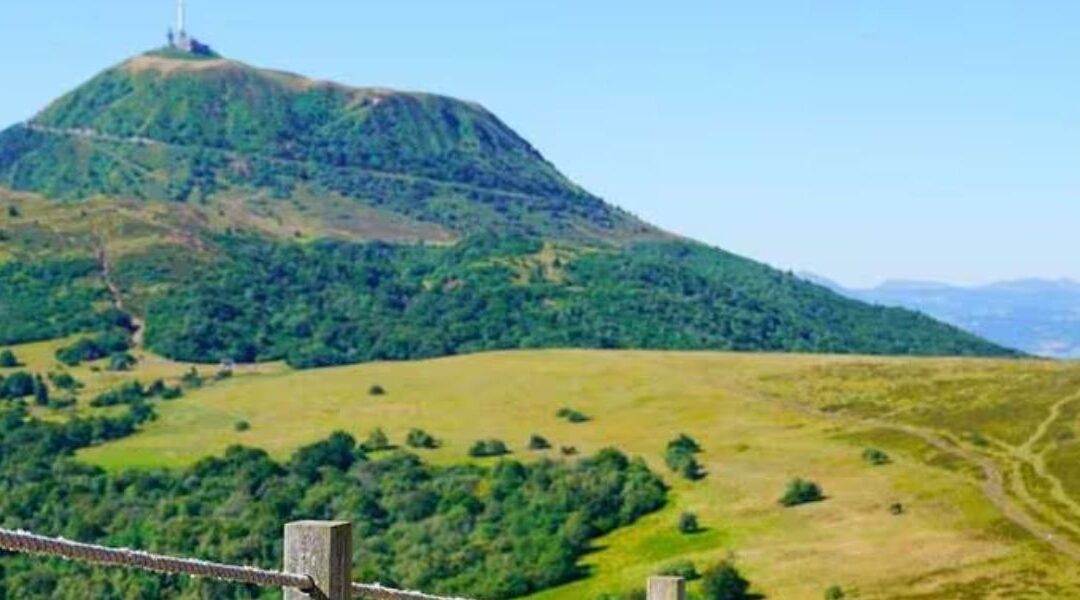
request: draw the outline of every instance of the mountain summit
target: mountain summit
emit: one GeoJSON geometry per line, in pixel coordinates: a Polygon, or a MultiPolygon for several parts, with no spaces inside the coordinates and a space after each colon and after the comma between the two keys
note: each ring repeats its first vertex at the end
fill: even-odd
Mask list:
{"type": "Polygon", "coordinates": [[[281,72],[258,69],[236,61],[161,50],[137,57],[111,68],[54,103],[25,125],[8,130],[0,140],[0,180],[14,188],[41,192],[55,198],[79,199],[97,195],[171,201],[199,200],[235,188],[266,188],[282,198],[305,189],[351,197],[466,234],[497,227],[502,230],[573,238],[647,231],[645,226],[573,185],[522,138],[480,105],[435,95],[349,87],[281,72]]]}
{"type": "Polygon", "coordinates": [[[197,361],[286,359],[298,366],[430,356],[503,348],[568,347],[757,350],[858,353],[1010,355],[1009,351],[913,312],[869,306],[749,260],[667,234],[590,194],[567,179],[531,145],[494,115],[476,104],[430,94],[352,87],[172,49],[147,53],[110,68],[23,123],[0,132],[0,199],[9,208],[0,218],[0,337],[3,344],[116,326],[116,311],[146,321],[146,344],[167,356],[197,361]]]}

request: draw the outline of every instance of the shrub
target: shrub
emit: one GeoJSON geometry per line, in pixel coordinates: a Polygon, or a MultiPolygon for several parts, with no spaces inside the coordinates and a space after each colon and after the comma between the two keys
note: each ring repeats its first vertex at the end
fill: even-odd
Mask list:
{"type": "Polygon", "coordinates": [[[110,356],[109,361],[108,370],[119,372],[130,370],[138,361],[131,354],[124,352],[117,352],[110,356]]]}
{"type": "Polygon", "coordinates": [[[704,478],[705,472],[692,453],[679,447],[673,447],[669,445],[669,447],[665,454],[665,461],[668,467],[688,480],[695,481],[704,478]]]}
{"type": "Polygon", "coordinates": [[[250,430],[251,426],[249,422],[245,420],[239,420],[234,425],[234,430],[237,432],[245,432],[250,430]]]}
{"type": "Polygon", "coordinates": [[[367,452],[377,452],[392,449],[392,446],[388,437],[384,430],[380,428],[372,430],[365,441],[361,444],[361,448],[367,452]]]}
{"type": "Polygon", "coordinates": [[[693,562],[689,560],[677,560],[662,567],[657,573],[657,575],[669,577],[680,577],[687,581],[693,581],[699,579],[701,576],[693,562]]]}
{"type": "Polygon", "coordinates": [[[536,451],[550,449],[551,445],[548,440],[541,436],[534,433],[530,438],[528,445],[528,449],[536,451]]]}
{"type": "Polygon", "coordinates": [[[864,461],[874,466],[882,466],[890,463],[891,459],[888,454],[881,450],[876,448],[868,448],[863,452],[862,457],[864,461]]]}
{"type": "Polygon", "coordinates": [[[697,516],[693,513],[685,512],[680,515],[678,522],[678,530],[684,534],[692,534],[700,531],[700,525],[697,516]]]}
{"type": "Polygon", "coordinates": [[[380,385],[376,384],[371,386],[368,391],[369,396],[381,396],[386,394],[386,390],[380,385]]]}
{"type": "Polygon", "coordinates": [[[503,441],[495,439],[479,440],[469,449],[469,456],[476,458],[500,456],[509,454],[509,449],[503,441]]]}
{"type": "Polygon", "coordinates": [[[108,353],[92,339],[86,338],[82,338],[70,346],[66,346],[58,349],[55,355],[60,362],[70,367],[77,366],[83,362],[97,360],[105,357],[108,353]]]}
{"type": "Polygon", "coordinates": [[[573,456],[578,454],[578,449],[574,446],[562,446],[560,449],[561,454],[565,456],[573,456]]]}
{"type": "Polygon", "coordinates": [[[51,399],[48,405],[49,409],[58,410],[65,409],[73,406],[77,403],[76,398],[70,396],[62,398],[55,398],[51,399]]]}
{"type": "Polygon", "coordinates": [[[20,364],[15,354],[9,349],[4,349],[0,354],[0,368],[12,368],[19,367],[20,364]]]}
{"type": "Polygon", "coordinates": [[[179,387],[167,387],[160,392],[160,398],[164,400],[174,400],[180,398],[183,394],[183,390],[179,387]]]}
{"type": "Polygon", "coordinates": [[[706,571],[703,575],[703,590],[705,600],[748,600],[752,597],[749,593],[750,584],[730,562],[723,562],[706,571]]]}
{"type": "Polygon", "coordinates": [[[439,447],[439,442],[435,437],[420,429],[411,429],[407,435],[406,440],[406,444],[410,447],[420,449],[434,449],[439,447]]]}
{"type": "Polygon", "coordinates": [[[847,597],[845,593],[841,587],[837,585],[833,585],[826,589],[824,596],[824,600],[842,600],[847,597]]]}
{"type": "Polygon", "coordinates": [[[691,454],[695,454],[699,453],[703,450],[696,440],[685,434],[681,434],[678,438],[669,442],[667,447],[668,451],[676,450],[691,454]]]}
{"type": "Polygon", "coordinates": [[[33,376],[28,373],[20,371],[12,374],[4,379],[0,380],[0,398],[10,398],[15,399],[29,396],[34,393],[35,385],[35,380],[33,376]]]}
{"type": "Polygon", "coordinates": [[[786,507],[791,507],[808,503],[818,502],[824,500],[824,496],[822,490],[819,485],[811,481],[800,479],[795,479],[788,484],[788,486],[780,500],[781,504],[786,507]]]}
{"type": "Polygon", "coordinates": [[[581,412],[570,408],[564,407],[557,412],[557,416],[571,423],[583,423],[591,420],[588,416],[581,412]]]}
{"type": "Polygon", "coordinates": [[[34,379],[34,387],[33,389],[34,401],[37,406],[48,406],[50,401],[49,390],[43,379],[39,374],[34,379]]]}
{"type": "Polygon", "coordinates": [[[57,389],[68,391],[75,391],[84,387],[84,385],[67,372],[59,372],[57,373],[50,373],[48,376],[49,379],[57,389]]]}
{"type": "Polygon", "coordinates": [[[197,388],[202,387],[204,380],[195,367],[191,367],[181,378],[181,382],[184,387],[191,388],[197,388]]]}

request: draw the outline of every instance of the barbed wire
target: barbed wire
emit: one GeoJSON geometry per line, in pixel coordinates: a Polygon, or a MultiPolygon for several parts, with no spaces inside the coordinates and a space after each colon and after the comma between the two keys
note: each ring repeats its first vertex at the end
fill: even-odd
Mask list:
{"type": "MultiPolygon", "coordinates": [[[[5,551],[54,557],[100,565],[135,568],[165,574],[179,575],[249,584],[265,587],[285,587],[308,591],[316,589],[314,581],[308,576],[258,568],[223,564],[196,559],[173,557],[124,548],[115,548],[38,535],[30,532],[0,528],[0,549],[5,551]]],[[[379,584],[352,583],[352,591],[355,596],[377,600],[469,600],[464,598],[453,598],[431,595],[420,592],[393,589],[379,584]]]]}

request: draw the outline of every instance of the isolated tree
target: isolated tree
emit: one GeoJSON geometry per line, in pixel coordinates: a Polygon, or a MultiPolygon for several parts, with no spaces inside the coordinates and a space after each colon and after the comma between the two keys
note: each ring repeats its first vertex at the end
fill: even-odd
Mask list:
{"type": "Polygon", "coordinates": [[[696,533],[700,531],[700,525],[697,516],[693,513],[685,512],[680,515],[678,522],[678,529],[681,533],[688,534],[696,533]]]}
{"type": "Polygon", "coordinates": [[[418,449],[434,449],[439,446],[439,442],[435,437],[421,429],[414,428],[407,433],[406,444],[410,447],[418,449]]]}
{"type": "Polygon", "coordinates": [[[780,500],[781,504],[786,507],[791,507],[803,504],[817,502],[824,500],[824,495],[820,486],[813,482],[799,478],[790,482],[788,486],[780,500]]]}
{"type": "Polygon", "coordinates": [[[9,349],[4,349],[0,354],[0,368],[12,368],[20,366],[20,364],[15,354],[9,349]]]}
{"type": "Polygon", "coordinates": [[[48,388],[45,382],[41,376],[37,375],[34,379],[33,393],[34,397],[34,401],[37,406],[48,406],[50,398],[48,388]]]}
{"type": "Polygon", "coordinates": [[[703,575],[703,591],[705,600],[747,600],[751,597],[749,593],[750,584],[732,564],[725,561],[706,571],[703,575]]]}
{"type": "Polygon", "coordinates": [[[366,452],[376,452],[386,450],[392,447],[388,436],[382,428],[376,428],[368,435],[367,439],[363,442],[362,447],[366,452]]]}
{"type": "Polygon", "coordinates": [[[862,457],[864,461],[874,466],[880,466],[888,464],[892,461],[889,455],[882,450],[875,448],[868,448],[863,452],[862,457]]]}

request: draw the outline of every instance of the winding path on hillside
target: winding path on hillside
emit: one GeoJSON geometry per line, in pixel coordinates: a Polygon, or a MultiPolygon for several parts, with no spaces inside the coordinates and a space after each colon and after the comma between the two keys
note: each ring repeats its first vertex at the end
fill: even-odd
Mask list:
{"type": "Polygon", "coordinates": [[[104,243],[99,240],[97,252],[99,267],[103,280],[110,294],[114,307],[129,316],[132,322],[132,344],[134,348],[142,348],[145,329],[145,324],[142,319],[127,309],[121,290],[114,280],[112,264],[104,243]]]}
{"type": "MultiPolygon", "coordinates": [[[[1011,496],[1001,467],[994,458],[951,441],[947,435],[931,429],[838,412],[828,412],[798,401],[779,398],[754,391],[760,401],[780,405],[784,408],[819,418],[854,426],[891,431],[913,437],[948,455],[958,458],[980,470],[983,476],[979,486],[984,495],[1001,513],[1008,520],[1076,562],[1080,563],[1080,546],[1057,528],[1032,515],[1024,505],[1034,503],[1040,513],[1045,510],[1054,513],[1053,508],[1044,506],[1024,488],[1022,501],[1011,496]]],[[[1052,406],[1049,414],[1023,446],[1032,447],[1043,437],[1060,416],[1062,410],[1069,403],[1080,398],[1080,391],[1059,401],[1052,406]]],[[[1057,478],[1049,474],[1048,478],[1061,485],[1057,478]]],[[[1070,506],[1078,506],[1070,498],[1070,506]]],[[[1022,454],[1014,450],[1013,457],[1022,454]]],[[[1068,497],[1061,486],[1061,493],[1068,497]]]]}
{"type": "MultiPolygon", "coordinates": [[[[193,150],[215,153],[230,159],[243,159],[258,158],[271,163],[297,165],[307,165],[311,162],[263,154],[248,154],[226,149],[173,143],[146,137],[134,136],[124,137],[106,133],[90,128],[59,128],[27,122],[20,125],[29,131],[45,135],[100,141],[116,144],[193,150]]],[[[426,183],[458,190],[500,195],[528,200],[547,200],[546,196],[517,191],[488,187],[406,173],[373,169],[355,166],[321,165],[335,170],[361,173],[372,177],[412,183],[426,183]]]]}

